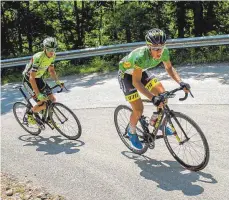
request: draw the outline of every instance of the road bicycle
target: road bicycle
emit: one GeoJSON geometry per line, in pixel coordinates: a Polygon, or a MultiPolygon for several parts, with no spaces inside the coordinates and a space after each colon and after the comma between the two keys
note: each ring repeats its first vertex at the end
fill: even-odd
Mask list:
{"type": "MultiPolygon", "coordinates": [[[[132,146],[128,136],[127,131],[129,124],[130,116],[132,112],[131,108],[125,105],[120,105],[115,109],[114,116],[114,120],[117,132],[121,139],[124,144],[133,152],[137,154],[141,154],[145,153],[149,149],[154,149],[156,139],[164,138],[165,143],[169,151],[172,155],[181,165],[190,170],[194,171],[198,171],[203,169],[207,166],[209,159],[210,154],[209,151],[209,146],[205,136],[203,132],[196,122],[186,115],[180,112],[177,112],[170,109],[166,102],[170,98],[174,98],[177,91],[184,90],[180,87],[173,90],[164,92],[165,93],[159,94],[164,97],[164,101],[163,108],[158,110],[158,117],[152,131],[150,131],[149,118],[143,115],[140,118],[136,128],[136,132],[143,147],[142,149],[138,149],[132,146]]],[[[179,99],[181,101],[187,100],[188,94],[186,92],[184,97],[179,99]]],[[[144,100],[144,102],[151,102],[148,100],[144,100]]],[[[193,96],[190,90],[191,97],[193,96]]]]}
{"type": "MultiPolygon", "coordinates": [[[[13,112],[15,117],[17,121],[24,130],[33,135],[39,135],[42,131],[46,129],[46,125],[50,127],[52,130],[55,129],[61,134],[67,138],[71,140],[76,140],[81,136],[82,130],[81,125],[79,120],[72,110],[63,104],[58,102],[53,102],[48,99],[47,90],[43,91],[46,97],[46,109],[38,113],[31,113],[36,121],[35,125],[28,122],[28,112],[31,112],[32,104],[30,101],[33,97],[29,96],[28,98],[22,88],[24,86],[17,86],[16,89],[19,89],[25,99],[25,103],[23,102],[18,102],[14,103],[13,108],[13,112]]],[[[56,88],[61,87],[60,85],[56,85],[50,89],[51,91],[56,88]]],[[[59,93],[63,91],[63,88],[62,88],[56,92],[59,93]]]]}

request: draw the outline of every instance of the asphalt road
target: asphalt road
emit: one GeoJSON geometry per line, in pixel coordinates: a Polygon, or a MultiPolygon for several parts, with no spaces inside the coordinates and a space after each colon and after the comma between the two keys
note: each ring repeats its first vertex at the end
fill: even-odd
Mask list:
{"type": "MultiPolygon", "coordinates": [[[[190,98],[186,101],[181,103],[177,98],[171,99],[170,104],[173,109],[187,114],[199,124],[205,134],[210,146],[210,160],[208,166],[200,172],[191,172],[181,167],[171,156],[164,143],[163,139],[156,142],[156,149],[147,151],[143,156],[135,155],[126,148],[119,138],[113,122],[113,116],[115,107],[120,104],[126,104],[119,88],[115,73],[107,74],[63,78],[71,92],[56,95],[58,100],[72,108],[80,120],[83,130],[82,136],[76,141],[70,141],[59,135],[56,131],[52,131],[48,128],[38,136],[34,137],[26,133],[17,123],[12,114],[12,106],[15,101],[22,99],[19,93],[12,88],[13,84],[2,86],[1,102],[2,106],[1,123],[1,171],[13,174],[21,180],[32,180],[35,184],[45,187],[51,192],[58,193],[71,200],[80,199],[115,199],[141,200],[150,199],[203,199],[228,199],[229,175],[229,165],[228,161],[229,147],[228,143],[229,125],[229,85],[228,64],[205,66],[196,68],[192,66],[188,68],[178,69],[183,79],[191,84],[195,99],[190,98]]],[[[163,71],[157,70],[157,75],[168,90],[177,87],[175,83],[166,77],[163,71]]],[[[150,116],[153,106],[146,105],[145,114],[150,116]]]]}

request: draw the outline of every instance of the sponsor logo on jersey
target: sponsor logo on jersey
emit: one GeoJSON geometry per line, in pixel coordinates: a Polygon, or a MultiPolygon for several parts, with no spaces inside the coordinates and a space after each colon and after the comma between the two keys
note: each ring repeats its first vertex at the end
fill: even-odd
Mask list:
{"type": "Polygon", "coordinates": [[[129,62],[124,62],[123,64],[124,68],[130,68],[131,67],[131,63],[129,62]]]}

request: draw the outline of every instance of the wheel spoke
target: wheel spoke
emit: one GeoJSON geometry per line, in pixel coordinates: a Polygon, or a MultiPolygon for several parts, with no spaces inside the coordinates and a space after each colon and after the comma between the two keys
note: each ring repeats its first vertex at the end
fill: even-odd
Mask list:
{"type": "Polygon", "coordinates": [[[74,113],[71,112],[67,107],[62,104],[58,103],[55,103],[51,117],[56,126],[58,132],[59,132],[66,137],[70,139],[77,139],[81,134],[81,127],[77,118],[74,113]]]}
{"type": "MultiPolygon", "coordinates": [[[[132,145],[128,137],[126,137],[126,129],[128,125],[130,120],[130,116],[132,112],[132,110],[128,107],[123,105],[116,107],[114,119],[117,132],[122,141],[129,149],[135,153],[140,154],[145,153],[148,148],[148,143],[142,143],[143,147],[141,150],[137,149],[133,146],[132,145]]],[[[137,124],[136,129],[137,136],[138,134],[141,142],[141,138],[144,133],[144,132],[141,127],[141,125],[137,124]]]]}
{"type": "Polygon", "coordinates": [[[186,167],[188,168],[193,167],[190,169],[194,169],[199,170],[206,166],[208,162],[209,156],[206,149],[208,146],[206,148],[207,143],[201,138],[205,136],[203,134],[193,121],[184,115],[180,113],[176,113],[175,117],[173,119],[172,117],[172,122],[177,134],[180,138],[181,141],[184,141],[184,143],[179,145],[174,138],[175,137],[169,136],[163,138],[167,140],[166,145],[169,146],[169,150],[172,154],[176,160],[186,167]],[[187,141],[180,127],[181,126],[187,135],[190,135],[187,141]],[[174,119],[175,118],[179,119],[176,122],[174,119]],[[179,122],[180,126],[176,123],[179,122]]]}
{"type": "Polygon", "coordinates": [[[14,115],[18,122],[23,128],[25,130],[31,134],[34,135],[38,135],[41,131],[38,126],[37,124],[32,125],[27,122],[26,124],[24,120],[26,118],[27,120],[27,113],[26,115],[27,109],[27,105],[21,102],[16,102],[13,107],[13,111],[14,115]]]}

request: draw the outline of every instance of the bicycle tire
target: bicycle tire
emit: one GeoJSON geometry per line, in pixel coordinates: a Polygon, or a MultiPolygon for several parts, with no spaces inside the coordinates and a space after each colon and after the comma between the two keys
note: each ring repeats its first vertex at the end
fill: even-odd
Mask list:
{"type": "MultiPolygon", "coordinates": [[[[183,166],[187,169],[193,171],[198,171],[204,169],[207,165],[209,161],[210,155],[209,146],[205,136],[201,129],[197,124],[196,122],[186,115],[182,113],[178,112],[173,112],[174,116],[178,119],[178,118],[186,120],[191,126],[195,128],[201,139],[204,147],[204,158],[200,164],[196,165],[192,165],[188,164],[177,155],[172,148],[169,142],[169,140],[168,138],[172,136],[168,136],[165,134],[166,122],[166,118],[164,119],[163,124],[164,130],[163,128],[164,140],[166,145],[169,151],[176,160],[183,166]]],[[[171,117],[172,120],[175,117],[171,117]]],[[[173,124],[175,123],[177,122],[173,122],[173,124]]]]}
{"type": "MultiPolygon", "coordinates": [[[[120,127],[118,123],[118,113],[123,109],[128,110],[126,111],[132,112],[132,109],[129,107],[125,105],[120,105],[115,109],[114,116],[114,121],[116,129],[120,138],[127,148],[131,150],[133,152],[140,155],[144,153],[148,150],[149,145],[146,143],[143,144],[143,148],[139,150],[139,149],[134,148],[128,143],[124,137],[125,136],[123,135],[127,133],[124,133],[120,130],[120,127]]],[[[127,125],[126,128],[128,125],[127,123],[127,125]]],[[[125,130],[126,132],[126,129],[125,130]]]]}
{"type": "Polygon", "coordinates": [[[71,140],[75,140],[79,138],[80,137],[82,132],[82,128],[79,120],[76,115],[75,115],[71,109],[64,105],[60,103],[56,102],[55,103],[54,102],[49,110],[49,116],[51,121],[53,125],[60,134],[61,134],[67,138],[71,140]],[[60,125],[61,124],[57,125],[57,120],[56,122],[53,118],[54,109],[58,108],[56,107],[60,107],[58,109],[62,107],[63,108],[69,112],[74,119],[76,123],[78,128],[76,134],[75,134],[72,136],[68,135],[67,133],[62,131],[60,128],[60,125]]]}
{"type": "Polygon", "coordinates": [[[26,109],[27,105],[25,103],[21,102],[16,102],[15,104],[14,102],[13,108],[13,112],[15,117],[17,121],[24,130],[32,135],[36,136],[40,134],[41,132],[41,130],[38,126],[38,130],[35,132],[33,132],[27,129],[19,119],[19,118],[16,111],[17,105],[21,104],[21,105],[25,106],[26,109]]]}

